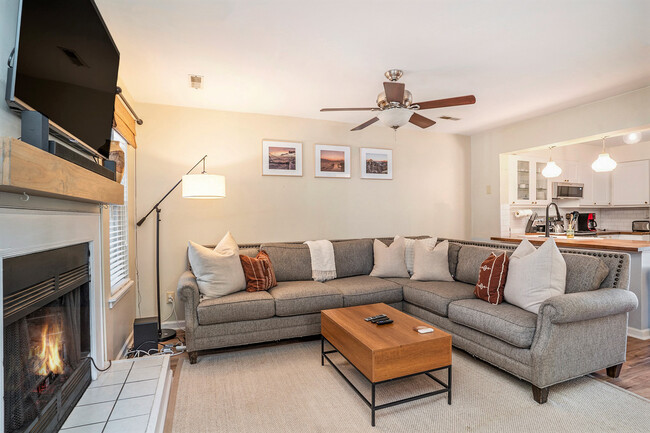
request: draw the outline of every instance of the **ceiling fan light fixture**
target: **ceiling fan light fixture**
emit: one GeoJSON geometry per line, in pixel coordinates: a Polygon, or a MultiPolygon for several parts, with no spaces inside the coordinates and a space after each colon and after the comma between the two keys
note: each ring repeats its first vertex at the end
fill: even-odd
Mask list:
{"type": "Polygon", "coordinates": [[[382,123],[394,129],[396,129],[408,123],[412,115],[413,114],[411,110],[404,108],[399,107],[395,108],[390,108],[383,110],[376,115],[382,123]]]}

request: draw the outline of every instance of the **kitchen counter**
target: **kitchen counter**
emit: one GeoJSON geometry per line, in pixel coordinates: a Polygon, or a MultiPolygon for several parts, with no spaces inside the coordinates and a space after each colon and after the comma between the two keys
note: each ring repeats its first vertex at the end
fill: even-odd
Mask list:
{"type": "MultiPolygon", "coordinates": [[[[633,252],[639,252],[650,251],[650,242],[637,240],[609,239],[585,236],[580,236],[572,239],[560,238],[554,238],[558,247],[585,249],[608,250],[612,251],[633,252]]],[[[545,242],[547,238],[541,237],[543,234],[536,233],[528,235],[513,235],[510,237],[492,237],[491,240],[502,242],[519,243],[523,239],[527,239],[534,245],[538,246],[545,242]]],[[[599,232],[605,234],[625,234],[633,232],[608,232],[599,232]]]]}

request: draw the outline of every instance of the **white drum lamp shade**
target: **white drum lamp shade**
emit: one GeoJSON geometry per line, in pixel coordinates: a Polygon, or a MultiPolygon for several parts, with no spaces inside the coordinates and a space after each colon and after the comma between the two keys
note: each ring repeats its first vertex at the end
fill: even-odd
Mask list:
{"type": "Polygon", "coordinates": [[[225,177],[221,175],[204,174],[190,174],[182,176],[182,194],[183,198],[198,199],[216,199],[226,197],[226,192],[225,177]]]}

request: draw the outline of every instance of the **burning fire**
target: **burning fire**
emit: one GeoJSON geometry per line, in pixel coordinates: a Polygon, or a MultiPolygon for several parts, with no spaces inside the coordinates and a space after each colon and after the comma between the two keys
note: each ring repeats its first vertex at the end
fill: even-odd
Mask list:
{"type": "Polygon", "coordinates": [[[49,326],[47,324],[43,326],[41,334],[41,343],[39,351],[37,355],[41,364],[37,374],[43,376],[47,376],[50,372],[54,374],[62,374],[64,371],[64,364],[60,354],[61,342],[61,333],[59,327],[56,325],[49,326]]]}

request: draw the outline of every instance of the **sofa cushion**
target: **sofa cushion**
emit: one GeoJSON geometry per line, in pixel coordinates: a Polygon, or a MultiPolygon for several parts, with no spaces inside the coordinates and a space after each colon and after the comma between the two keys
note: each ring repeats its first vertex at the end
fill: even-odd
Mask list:
{"type": "Polygon", "coordinates": [[[494,248],[469,245],[463,245],[458,253],[458,260],[456,268],[455,279],[462,282],[474,285],[478,282],[479,269],[484,260],[488,258],[491,252],[498,256],[507,251],[494,248]]]}
{"type": "Polygon", "coordinates": [[[265,291],[251,292],[241,291],[218,298],[201,300],[197,308],[198,321],[200,325],[207,325],[232,322],[263,319],[269,318],[275,316],[275,303],[273,297],[265,291]]]}
{"type": "Polygon", "coordinates": [[[448,251],[449,271],[452,276],[455,277],[457,269],[458,255],[462,246],[461,244],[450,242],[449,245],[448,251]]]}
{"type": "Polygon", "coordinates": [[[338,290],[323,283],[310,280],[304,281],[292,281],[278,282],[277,286],[267,291],[275,299],[275,312],[277,316],[289,316],[321,312],[320,311],[325,309],[338,308],[343,307],[343,301],[341,293],[338,290]]]}
{"type": "Polygon", "coordinates": [[[579,254],[564,253],[563,256],[566,263],[566,289],[565,293],[574,293],[594,290],[598,289],[603,281],[609,275],[609,268],[602,260],[596,257],[579,254]]]}
{"type": "Polygon", "coordinates": [[[475,298],[473,291],[476,286],[456,281],[447,282],[445,281],[418,281],[402,278],[391,278],[390,281],[403,285],[403,296],[405,301],[442,316],[446,317],[449,303],[458,300],[475,298]]]}
{"type": "Polygon", "coordinates": [[[357,239],[359,240],[339,241],[333,242],[337,278],[342,278],[359,275],[368,275],[371,271],[373,267],[373,241],[369,239],[357,239]]]}
{"type": "Polygon", "coordinates": [[[497,305],[487,303],[479,299],[469,299],[452,302],[449,306],[448,317],[453,322],[468,327],[492,336],[520,348],[529,348],[532,344],[536,329],[537,315],[505,302],[497,305]]]}
{"type": "Polygon", "coordinates": [[[384,279],[365,275],[331,280],[324,283],[342,293],[344,307],[369,304],[384,302],[388,304],[402,301],[403,298],[401,285],[384,279]]]}
{"type": "Polygon", "coordinates": [[[277,282],[286,281],[299,281],[312,279],[312,272],[310,251],[308,246],[304,244],[278,243],[261,244],[260,249],[265,251],[268,255],[272,263],[277,282]]]}

